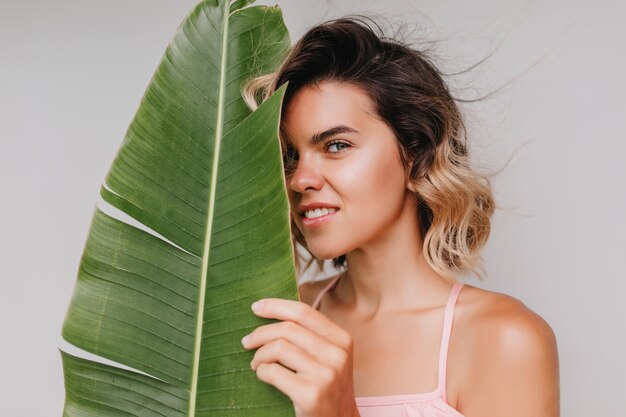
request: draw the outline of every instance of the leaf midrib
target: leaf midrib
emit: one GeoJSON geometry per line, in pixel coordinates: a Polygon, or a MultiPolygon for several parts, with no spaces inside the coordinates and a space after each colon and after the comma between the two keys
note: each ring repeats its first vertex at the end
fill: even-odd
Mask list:
{"type": "Polygon", "coordinates": [[[224,96],[225,85],[228,38],[229,16],[229,7],[223,7],[223,23],[220,70],[215,136],[210,189],[207,219],[207,227],[205,237],[205,245],[203,251],[198,302],[197,318],[193,354],[194,354],[191,381],[188,415],[190,417],[194,417],[195,413],[200,355],[206,286],[211,239],[217,180],[222,132],[223,128],[224,96]]]}

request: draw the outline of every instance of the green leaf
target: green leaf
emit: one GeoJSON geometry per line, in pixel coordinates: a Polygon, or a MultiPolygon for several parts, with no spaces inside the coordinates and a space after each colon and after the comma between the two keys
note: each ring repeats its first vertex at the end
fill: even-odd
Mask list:
{"type": "Polygon", "coordinates": [[[257,326],[275,321],[257,317],[249,310],[252,302],[269,296],[299,301],[288,206],[278,134],[285,84],[251,114],[240,93],[244,80],[275,70],[291,46],[279,7],[248,6],[252,0],[226,1],[213,0],[200,3],[183,21],[165,53],[143,97],[100,191],[103,199],[144,226],[138,229],[95,208],[78,272],[77,281],[61,333],[66,341],[82,349],[126,366],[131,370],[77,357],[62,351],[66,393],[64,416],[294,416],[293,405],[288,397],[271,385],[259,380],[249,364],[255,352],[243,348],[239,340],[257,326]]]}

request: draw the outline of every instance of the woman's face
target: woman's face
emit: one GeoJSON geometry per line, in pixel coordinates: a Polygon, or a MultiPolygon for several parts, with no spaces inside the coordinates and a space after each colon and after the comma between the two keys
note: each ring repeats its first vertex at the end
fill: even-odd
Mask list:
{"type": "MultiPolygon", "coordinates": [[[[374,105],[364,91],[351,84],[336,82],[324,82],[318,87],[303,87],[294,95],[282,115],[283,125],[292,154],[288,152],[286,164],[287,189],[292,215],[312,254],[321,259],[331,259],[381,239],[389,225],[399,218],[400,213],[410,196],[407,191],[407,178],[401,162],[394,133],[386,123],[375,117],[374,105]],[[336,212],[309,219],[301,211],[311,205],[335,208],[336,212]],[[335,133],[322,133],[336,128],[335,133]]],[[[319,212],[310,217],[319,216],[319,212]]]]}

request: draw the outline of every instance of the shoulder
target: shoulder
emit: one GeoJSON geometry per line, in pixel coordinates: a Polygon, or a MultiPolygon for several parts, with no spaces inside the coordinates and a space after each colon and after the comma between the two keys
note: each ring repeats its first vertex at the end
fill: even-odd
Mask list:
{"type": "Polygon", "coordinates": [[[520,350],[524,350],[532,345],[556,343],[554,332],[547,322],[539,315],[528,307],[521,301],[512,296],[479,288],[466,284],[464,290],[464,296],[463,300],[465,317],[464,327],[470,328],[472,333],[481,338],[487,337],[491,341],[490,345],[494,346],[509,347],[506,352],[511,353],[520,350]]]}
{"type": "Polygon", "coordinates": [[[301,301],[309,305],[313,305],[315,300],[320,293],[336,276],[333,276],[326,279],[321,280],[309,281],[303,283],[298,286],[298,289],[301,301]]]}
{"type": "MultiPolygon", "coordinates": [[[[526,410],[533,415],[554,415],[547,413],[535,413],[536,408],[526,407],[542,407],[547,410],[558,406],[558,358],[556,337],[550,325],[539,315],[519,300],[511,296],[467,285],[464,301],[461,336],[465,359],[467,376],[472,381],[481,381],[480,388],[472,385],[471,396],[460,394],[459,399],[465,403],[465,409],[472,408],[481,415],[483,405],[487,399],[499,398],[504,402],[509,401],[508,409],[514,409],[513,404],[519,404],[519,410],[526,410]],[[532,406],[525,404],[523,398],[534,398],[537,402],[532,406]]],[[[465,392],[471,392],[466,386],[465,392]]]]}

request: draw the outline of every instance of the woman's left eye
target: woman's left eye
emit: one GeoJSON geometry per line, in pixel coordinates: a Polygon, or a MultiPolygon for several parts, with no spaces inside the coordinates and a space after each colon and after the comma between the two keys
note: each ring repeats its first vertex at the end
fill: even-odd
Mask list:
{"type": "Polygon", "coordinates": [[[350,146],[348,143],[341,141],[331,141],[326,145],[327,150],[330,150],[331,147],[336,146],[345,145],[345,148],[338,148],[338,150],[334,152],[331,151],[331,153],[337,153],[346,148],[350,146]]]}

